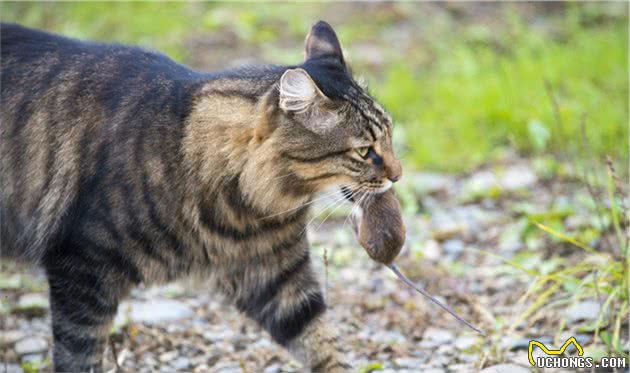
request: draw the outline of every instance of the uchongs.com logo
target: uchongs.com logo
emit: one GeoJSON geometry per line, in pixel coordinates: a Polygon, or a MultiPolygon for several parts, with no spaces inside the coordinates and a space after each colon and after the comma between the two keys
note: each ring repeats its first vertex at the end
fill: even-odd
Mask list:
{"type": "Polygon", "coordinates": [[[534,340],[529,340],[528,354],[529,361],[532,366],[540,368],[622,368],[626,368],[627,364],[627,360],[622,357],[603,357],[596,363],[592,357],[583,356],[584,352],[582,347],[578,342],[575,337],[571,337],[558,349],[550,349],[541,342],[534,340]],[[564,352],[572,343],[577,351],[577,356],[563,356],[564,352]],[[533,350],[535,346],[541,349],[545,355],[534,357],[533,350]]]}

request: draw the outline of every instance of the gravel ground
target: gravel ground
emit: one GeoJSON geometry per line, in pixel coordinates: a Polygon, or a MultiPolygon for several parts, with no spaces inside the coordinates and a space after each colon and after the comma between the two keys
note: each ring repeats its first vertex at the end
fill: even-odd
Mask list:
{"type": "MultiPolygon", "coordinates": [[[[546,341],[565,337],[557,335],[559,315],[551,310],[538,316],[535,323],[519,322],[518,317],[529,304],[519,300],[533,279],[507,264],[495,255],[510,259],[532,252],[533,258],[543,263],[553,252],[560,253],[569,261],[579,262],[581,253],[553,241],[524,242],[522,221],[516,211],[524,207],[547,212],[552,201],[565,200],[568,204],[580,196],[571,183],[557,179],[543,181],[528,161],[515,158],[510,161],[484,168],[465,176],[428,173],[408,174],[398,191],[408,213],[405,219],[408,229],[407,243],[397,262],[409,277],[449,304],[467,319],[487,331],[488,337],[479,336],[399,282],[387,269],[371,261],[355,242],[349,227],[344,224],[344,212],[336,213],[322,224],[317,219],[309,231],[316,265],[326,289],[331,318],[344,339],[347,356],[363,371],[380,370],[388,372],[527,372],[530,368],[527,359],[527,345],[530,338],[546,341]]],[[[115,370],[116,355],[120,370],[130,372],[299,372],[303,367],[272,342],[267,334],[219,299],[203,283],[186,281],[159,288],[138,288],[120,308],[106,357],[106,369],[115,370]]],[[[50,370],[51,351],[50,320],[47,304],[45,280],[41,270],[3,262],[0,286],[0,372],[22,372],[24,368],[50,370]]],[[[575,324],[595,319],[600,303],[591,301],[573,303],[563,316],[575,324]]],[[[566,223],[578,226],[590,215],[577,207],[566,223]]],[[[592,335],[582,334],[577,336],[583,346],[590,346],[592,335]]]]}

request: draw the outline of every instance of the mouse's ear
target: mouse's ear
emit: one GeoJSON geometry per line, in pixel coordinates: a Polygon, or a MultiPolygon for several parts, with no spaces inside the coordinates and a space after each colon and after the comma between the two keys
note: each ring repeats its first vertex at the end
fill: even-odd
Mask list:
{"type": "Polygon", "coordinates": [[[331,26],[324,21],[318,21],[311,29],[305,40],[305,60],[328,57],[335,58],[343,65],[345,65],[345,61],[343,55],[341,45],[335,32],[331,26]]]}

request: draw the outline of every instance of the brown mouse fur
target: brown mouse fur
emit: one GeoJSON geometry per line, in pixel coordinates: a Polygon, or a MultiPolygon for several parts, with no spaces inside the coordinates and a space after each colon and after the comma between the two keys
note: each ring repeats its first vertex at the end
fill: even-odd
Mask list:
{"type": "Polygon", "coordinates": [[[374,195],[358,206],[360,211],[355,218],[355,232],[361,246],[364,247],[370,257],[374,260],[381,263],[388,264],[392,262],[398,255],[405,241],[406,229],[402,219],[400,203],[396,197],[394,191],[390,189],[385,193],[374,195]]]}

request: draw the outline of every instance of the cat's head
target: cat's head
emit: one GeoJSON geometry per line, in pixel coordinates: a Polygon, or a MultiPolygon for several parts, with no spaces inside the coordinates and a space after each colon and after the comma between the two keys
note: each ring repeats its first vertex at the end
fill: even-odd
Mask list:
{"type": "Polygon", "coordinates": [[[339,40],[331,26],[321,20],[311,28],[305,42],[305,62],[301,65],[287,69],[283,74],[277,86],[276,130],[279,134],[277,146],[289,170],[311,190],[317,191],[336,186],[345,186],[356,192],[380,193],[390,188],[402,175],[401,165],[394,153],[392,145],[392,119],[385,111],[353,78],[344,58],[339,40]]]}

